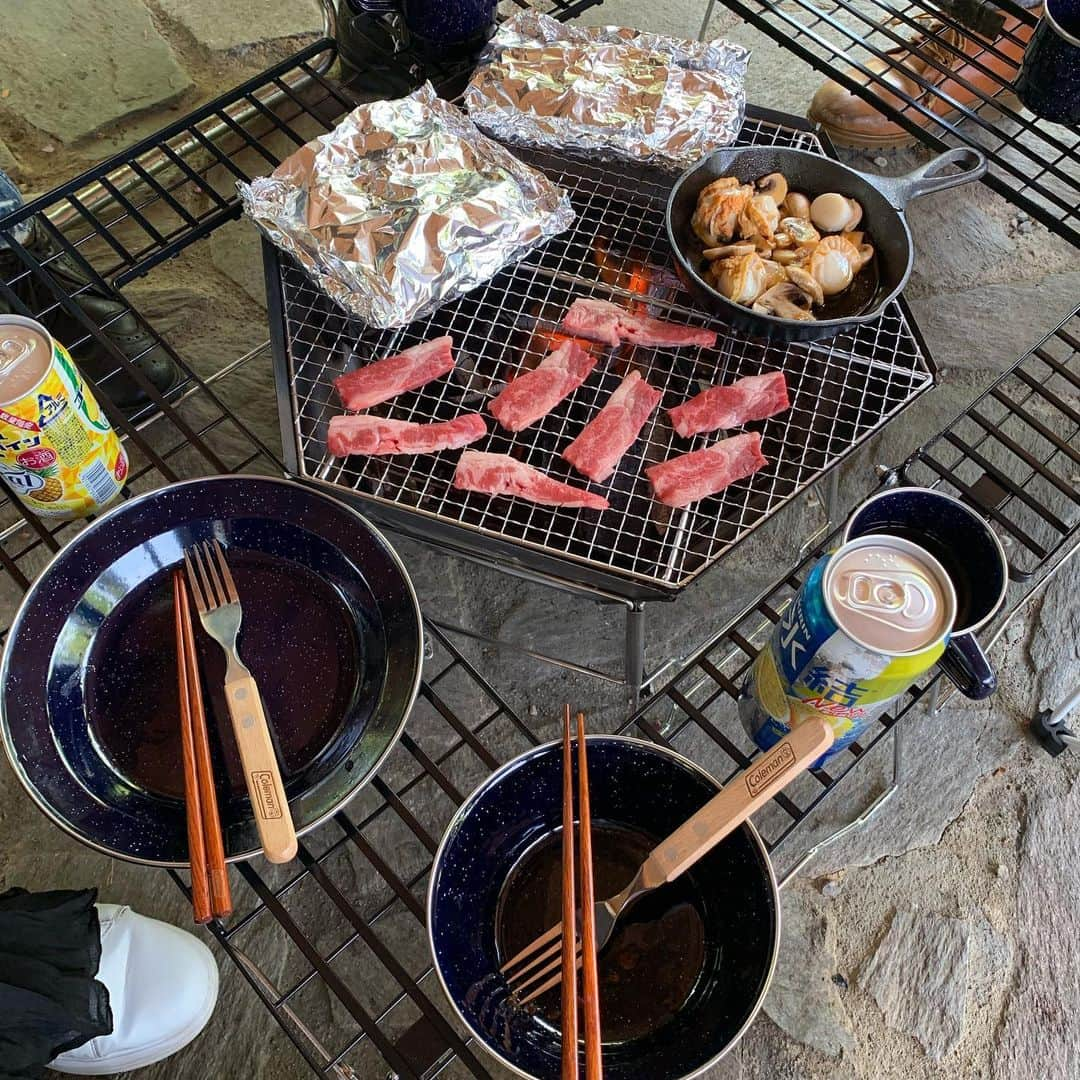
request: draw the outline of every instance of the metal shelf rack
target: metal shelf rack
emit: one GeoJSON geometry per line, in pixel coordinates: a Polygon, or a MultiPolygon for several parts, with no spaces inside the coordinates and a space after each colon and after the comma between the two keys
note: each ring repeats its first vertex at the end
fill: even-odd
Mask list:
{"type": "MultiPolygon", "coordinates": [[[[225,402],[237,373],[263,350],[228,359],[215,371],[198,374],[125,298],[119,287],[156,267],[240,212],[234,182],[265,170],[318,130],[326,132],[350,101],[323,73],[334,56],[333,43],[323,40],[214,101],[5,218],[0,238],[0,308],[64,329],[60,336],[85,374],[89,366],[98,376],[87,380],[127,445],[133,466],[125,493],[133,494],[186,477],[219,472],[283,472],[278,448],[267,445],[225,402]],[[181,378],[165,400],[139,373],[137,362],[153,350],[164,350],[177,366],[181,378]],[[124,415],[110,400],[111,386],[126,372],[146,393],[146,404],[124,415]],[[113,311],[99,326],[80,303],[89,298],[113,301],[113,311]],[[118,345],[118,334],[131,335],[133,328],[142,335],[140,348],[128,356],[118,345]],[[19,224],[32,222],[33,234],[25,245],[15,238],[19,224]],[[72,271],[83,275],[86,283],[71,289],[72,271]]],[[[77,532],[80,522],[50,523],[30,513],[4,489],[0,497],[0,593],[4,601],[3,637],[17,602],[47,558],[77,532]]]]}
{"type": "MultiPolygon", "coordinates": [[[[428,650],[420,694],[405,734],[376,778],[346,809],[301,841],[297,862],[278,868],[257,859],[236,866],[232,875],[235,910],[227,925],[217,922],[210,928],[317,1075],[338,1080],[370,1080],[375,1077],[491,1076],[486,1061],[445,1002],[427,950],[425,899],[427,877],[440,838],[456,808],[485,774],[543,740],[539,720],[525,721],[435,625],[425,625],[428,650]],[[260,955],[275,956],[273,976],[260,963],[260,955]]],[[[186,892],[186,876],[170,871],[186,892]]]]}
{"type": "MultiPolygon", "coordinates": [[[[327,75],[339,56],[337,42],[325,37],[5,217],[0,228],[0,309],[63,327],[62,340],[85,375],[88,365],[97,375],[86,380],[128,447],[132,470],[124,493],[133,494],[179,479],[219,472],[259,471],[279,474],[285,471],[279,448],[260,439],[227,402],[244,369],[267,358],[268,340],[240,355],[223,358],[214,371],[196,371],[121,292],[241,213],[235,182],[266,173],[305,141],[331,130],[342,114],[361,100],[430,78],[442,92],[450,92],[469,64],[464,60],[435,63],[397,45],[386,20],[368,20],[372,67],[346,84],[327,75]],[[181,374],[165,400],[139,373],[136,364],[154,350],[164,350],[181,374]],[[146,404],[125,414],[110,403],[110,389],[126,373],[145,391],[146,404]],[[114,302],[113,312],[99,325],[79,303],[90,296],[114,302]],[[126,355],[117,342],[134,331],[142,337],[139,350],[126,355]],[[15,235],[24,223],[32,223],[33,239],[24,246],[15,235]],[[64,284],[74,268],[87,282],[74,289],[64,284]]],[[[34,516],[0,486],[0,644],[20,598],[49,557],[76,533],[80,523],[50,523],[34,516]]],[[[510,10],[535,6],[563,19],[575,16],[600,0],[510,0],[510,10]]]]}
{"type": "MultiPolygon", "coordinates": [[[[1080,244],[1080,132],[1037,118],[1019,106],[1011,85],[1020,68],[1024,45],[1038,17],[1009,0],[994,0],[1006,19],[1003,32],[993,43],[978,36],[935,0],[866,0],[723,0],[723,4],[776,42],[868,102],[918,140],[940,151],[959,144],[980,148],[991,163],[984,183],[1073,244],[1080,244]],[[909,95],[888,80],[901,70],[919,87],[917,96],[909,95]],[[891,50],[906,50],[926,67],[922,75],[899,63],[905,52],[891,56],[891,50]],[[909,35],[920,36],[921,45],[909,47],[909,35]],[[963,72],[946,79],[944,74],[963,65],[963,72]]],[[[710,0],[702,30],[707,26],[716,1],[710,0]]]]}

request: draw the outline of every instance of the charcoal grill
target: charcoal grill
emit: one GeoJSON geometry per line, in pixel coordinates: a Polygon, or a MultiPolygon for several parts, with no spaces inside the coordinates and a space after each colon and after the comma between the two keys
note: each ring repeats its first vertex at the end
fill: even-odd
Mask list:
{"type": "MultiPolygon", "coordinates": [[[[646,601],[673,598],[788,502],[826,473],[933,384],[933,363],[904,302],[893,302],[878,321],[826,342],[781,344],[745,337],[695,308],[674,273],[664,227],[664,208],[673,178],[661,172],[631,165],[600,165],[554,152],[522,155],[567,189],[578,215],[572,229],[465,297],[401,329],[369,329],[326,297],[292,259],[264,245],[284,450],[291,473],[356,502],[384,525],[416,539],[574,591],[626,604],[634,622],[646,601]],[[454,336],[458,367],[454,375],[372,410],[390,418],[419,422],[444,421],[463,411],[482,411],[506,381],[549,351],[560,318],[576,297],[603,298],[668,319],[717,330],[717,350],[655,350],[631,345],[612,352],[585,385],[538,424],[514,435],[496,428],[477,448],[510,454],[569,483],[583,483],[558,453],[592,419],[628,368],[638,368],[672,406],[708,384],[781,368],[787,375],[792,408],[763,427],[763,450],[770,463],[755,476],[689,508],[670,512],[652,499],[643,468],[712,441],[703,435],[688,443],[677,438],[660,410],[602,490],[613,506],[601,516],[458,491],[451,484],[456,456],[334,459],[325,450],[328,420],[341,410],[332,386],[334,378],[356,364],[447,333],[454,336]]],[[[739,142],[826,150],[816,134],[800,121],[771,111],[751,110],[739,142]]],[[[628,682],[641,683],[642,627],[628,626],[628,682]]]]}

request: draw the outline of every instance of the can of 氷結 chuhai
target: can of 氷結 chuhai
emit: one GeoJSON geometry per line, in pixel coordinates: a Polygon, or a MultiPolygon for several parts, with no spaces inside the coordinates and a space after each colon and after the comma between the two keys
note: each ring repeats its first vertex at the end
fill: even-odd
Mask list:
{"type": "Polygon", "coordinates": [[[741,691],[739,710],[745,728],[760,748],[768,749],[811,715],[825,716],[835,732],[835,741],[822,762],[847,747],[942,655],[956,615],[955,589],[943,567],[927,550],[896,536],[870,535],[853,540],[817,561],[756,660],[741,691]]]}
{"type": "Polygon", "coordinates": [[[54,518],[75,518],[97,512],[120,492],[128,471],[128,460],[119,439],[89,389],[85,385],[66,349],[32,318],[0,314],[0,476],[33,513],[54,518]]]}

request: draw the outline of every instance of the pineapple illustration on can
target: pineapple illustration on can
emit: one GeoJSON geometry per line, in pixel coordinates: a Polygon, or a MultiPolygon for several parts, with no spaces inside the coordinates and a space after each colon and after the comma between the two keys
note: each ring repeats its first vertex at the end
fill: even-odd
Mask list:
{"type": "Polygon", "coordinates": [[[38,515],[55,518],[74,518],[96,513],[120,493],[128,471],[128,460],[119,439],[89,389],[84,384],[67,350],[36,321],[21,316],[0,315],[0,476],[29,509],[38,515]]]}

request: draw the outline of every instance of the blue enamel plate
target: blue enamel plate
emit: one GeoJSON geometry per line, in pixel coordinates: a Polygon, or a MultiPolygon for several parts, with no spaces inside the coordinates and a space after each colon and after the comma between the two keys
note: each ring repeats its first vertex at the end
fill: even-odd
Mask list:
{"type": "MultiPolygon", "coordinates": [[[[115,856],[144,864],[175,866],[187,864],[171,572],[195,542],[216,538],[225,546],[244,612],[238,651],[260,685],[298,835],[313,828],[353,797],[393,748],[416,696],[422,660],[422,629],[417,601],[405,569],[389,544],[362,516],[332,497],[291,481],[253,476],[225,476],[178,483],[129,500],[85,528],[50,564],[31,588],[14,622],[3,659],[0,728],[8,758],[31,797],[54,822],[85,844],[115,856]]],[[[221,648],[204,634],[196,616],[196,639],[227,857],[235,861],[260,849],[223,693],[224,657],[221,648]]]]}

